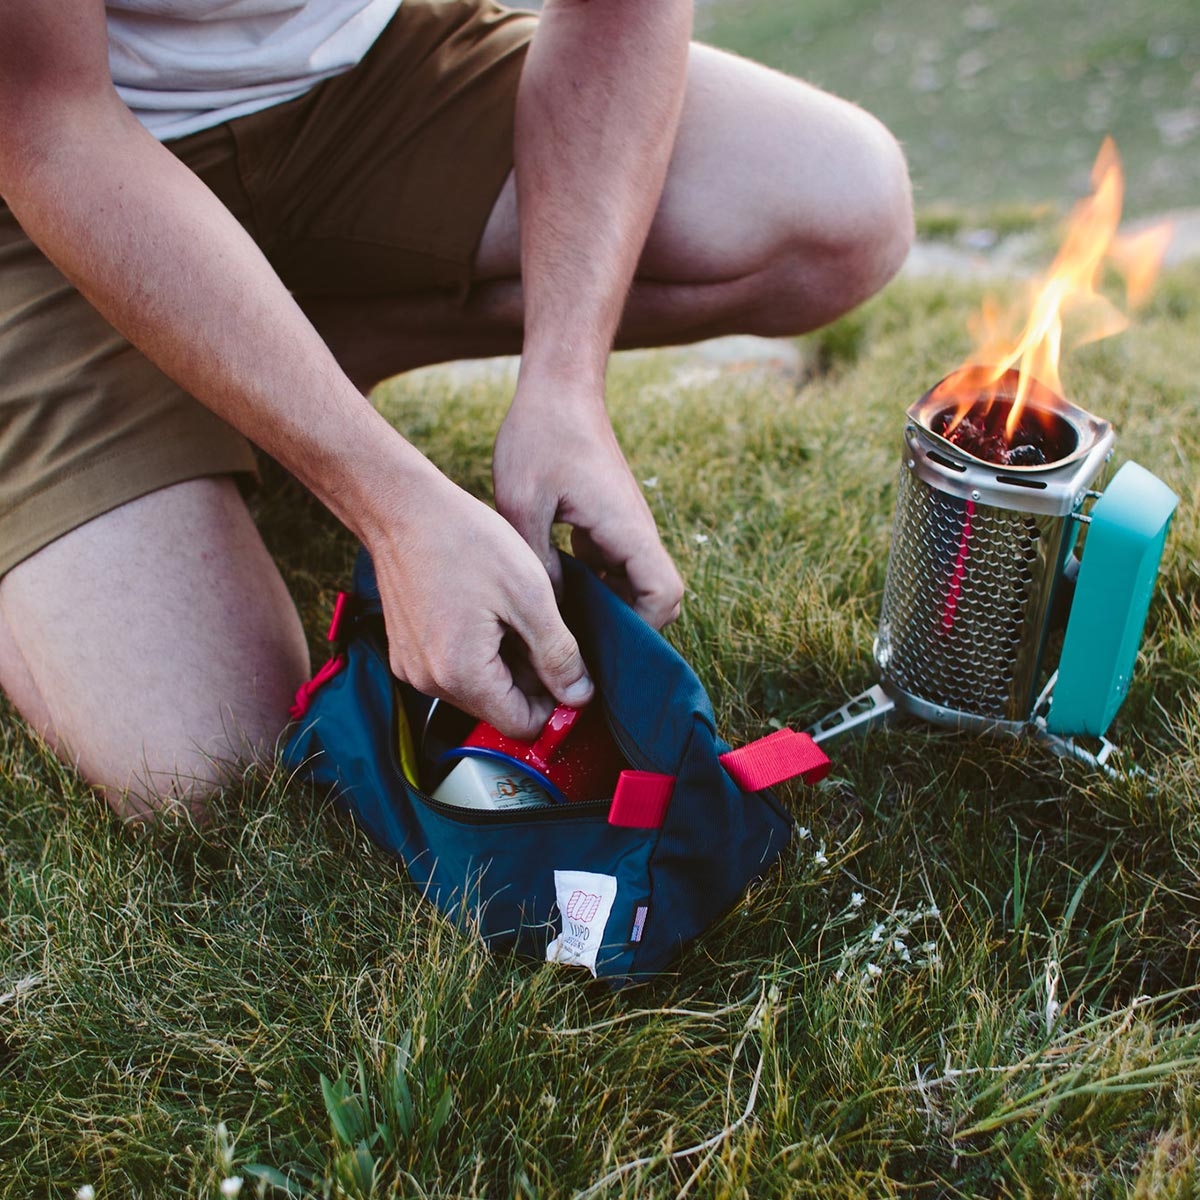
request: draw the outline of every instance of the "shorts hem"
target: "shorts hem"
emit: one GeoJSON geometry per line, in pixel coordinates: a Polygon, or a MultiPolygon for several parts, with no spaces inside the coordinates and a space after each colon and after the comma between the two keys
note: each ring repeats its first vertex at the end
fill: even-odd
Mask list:
{"type": "Polygon", "coordinates": [[[227,474],[258,476],[255,455],[248,442],[231,440],[197,447],[195,434],[181,434],[168,440],[120,448],[56,477],[0,516],[0,577],[60,537],[98,517],[140,497],[190,479],[227,474]]]}

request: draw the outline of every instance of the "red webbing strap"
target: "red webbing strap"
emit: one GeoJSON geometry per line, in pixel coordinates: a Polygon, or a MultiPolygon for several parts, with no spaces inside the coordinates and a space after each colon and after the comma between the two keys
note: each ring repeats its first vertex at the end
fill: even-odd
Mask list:
{"type": "Polygon", "coordinates": [[[347,607],[350,601],[349,593],[338,591],[328,631],[325,639],[331,643],[336,642],[339,638],[343,621],[346,615],[347,607]]]}
{"type": "Polygon", "coordinates": [[[744,746],[731,750],[720,756],[720,762],[737,783],[746,791],[759,791],[798,776],[811,785],[822,779],[831,771],[831,762],[808,734],[785,728],[744,746]]]}
{"type": "Polygon", "coordinates": [[[607,819],[610,825],[630,828],[651,829],[662,827],[675,783],[675,776],[644,771],[628,769],[620,772],[607,819]]]}
{"type": "MultiPolygon", "coordinates": [[[[289,711],[290,719],[299,720],[306,714],[317,691],[343,668],[347,661],[344,653],[336,653],[324,664],[318,670],[312,678],[300,683],[289,711]]],[[[351,600],[349,594],[338,591],[327,636],[328,642],[336,644],[351,600]]]]}
{"type": "Polygon", "coordinates": [[[311,679],[301,683],[296,692],[294,700],[289,710],[289,716],[294,720],[299,720],[306,714],[312,702],[313,697],[320,687],[339,672],[346,665],[346,655],[337,654],[323,665],[311,679]]]}

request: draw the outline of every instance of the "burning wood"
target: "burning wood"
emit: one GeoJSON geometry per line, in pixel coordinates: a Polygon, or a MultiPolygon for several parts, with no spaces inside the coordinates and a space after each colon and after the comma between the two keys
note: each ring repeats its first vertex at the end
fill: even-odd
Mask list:
{"type": "Polygon", "coordinates": [[[1015,445],[1008,446],[1004,427],[994,428],[995,422],[989,421],[990,412],[983,411],[977,416],[967,415],[956,423],[953,411],[946,410],[934,421],[933,432],[941,434],[973,457],[999,465],[1028,467],[1045,465],[1048,460],[1040,430],[1027,431],[1019,428],[1014,437],[1015,445]]]}
{"type": "Polygon", "coordinates": [[[963,408],[962,403],[946,407],[932,416],[930,429],[978,460],[1017,469],[1052,465],[1070,455],[1078,445],[1078,437],[1070,423],[1054,410],[1040,406],[1026,405],[1013,424],[1011,415],[1016,402],[1010,398],[999,400],[984,395],[963,408]]]}
{"type": "Polygon", "coordinates": [[[1016,368],[996,379],[992,370],[969,366],[959,369],[932,388],[910,412],[922,426],[975,460],[1020,471],[1055,467],[1088,448],[1096,433],[1087,414],[1035,380],[1024,389],[1026,402],[1014,420],[1013,414],[1021,384],[1016,368]]]}

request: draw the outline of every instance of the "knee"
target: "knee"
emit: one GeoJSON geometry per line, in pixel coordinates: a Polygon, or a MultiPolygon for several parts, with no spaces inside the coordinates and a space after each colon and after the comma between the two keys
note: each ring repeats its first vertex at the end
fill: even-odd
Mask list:
{"type": "Polygon", "coordinates": [[[879,291],[901,269],[914,239],[912,192],[906,160],[898,142],[880,122],[861,110],[850,108],[826,157],[812,167],[829,173],[825,185],[825,205],[820,214],[797,209],[790,214],[776,257],[781,283],[772,311],[773,335],[786,335],[809,331],[840,317],[879,291]]]}
{"type": "Polygon", "coordinates": [[[192,697],[171,717],[152,721],[137,741],[116,739],[77,758],[77,768],[120,818],[135,825],[180,820],[202,826],[210,822],[213,803],[223,790],[245,779],[254,769],[270,769],[288,721],[288,707],[307,665],[298,661],[269,681],[258,675],[249,689],[234,701],[201,705],[192,697]]]}
{"type": "Polygon", "coordinates": [[[915,238],[911,184],[904,154],[893,135],[874,118],[863,112],[860,119],[864,129],[846,171],[846,188],[833,250],[837,275],[843,282],[843,312],[877,292],[901,269],[915,238]]]}
{"type": "Polygon", "coordinates": [[[239,740],[222,745],[210,743],[210,750],[202,751],[194,742],[148,746],[136,763],[110,764],[107,768],[89,769],[87,764],[79,763],[81,772],[117,816],[131,825],[169,824],[180,821],[200,827],[210,824],[214,804],[222,792],[255,765],[269,766],[274,742],[263,739],[254,745],[239,740]]]}

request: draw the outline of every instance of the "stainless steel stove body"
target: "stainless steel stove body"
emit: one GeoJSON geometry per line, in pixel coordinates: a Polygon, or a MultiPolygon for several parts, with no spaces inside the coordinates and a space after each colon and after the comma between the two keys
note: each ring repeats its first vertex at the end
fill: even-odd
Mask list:
{"type": "Polygon", "coordinates": [[[1051,635],[1068,607],[1078,561],[1073,554],[1081,526],[1089,520],[1082,510],[1111,455],[1115,435],[1110,424],[1038,386],[1032,401],[1053,406],[1046,412],[1055,426],[1056,460],[1040,466],[1003,466],[983,460],[936,431],[948,424],[945,380],[908,409],[892,538],[874,654],[881,682],[820,721],[810,732],[819,741],[899,715],[909,715],[943,726],[987,732],[1020,733],[1035,724],[1053,683],[1051,635]]]}
{"type": "Polygon", "coordinates": [[[925,719],[960,727],[1021,726],[1031,719],[1038,694],[1056,595],[1069,583],[1067,569],[1088,495],[1110,455],[1114,438],[1110,424],[1060,400],[1056,418],[1067,423],[1076,446],[1067,457],[1045,467],[999,466],[977,459],[931,429],[937,413],[930,393],[909,410],[889,561],[874,652],[884,686],[903,708],[925,719]]]}

